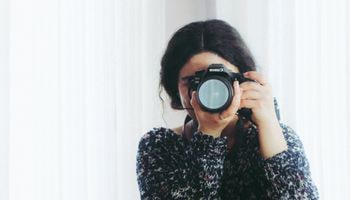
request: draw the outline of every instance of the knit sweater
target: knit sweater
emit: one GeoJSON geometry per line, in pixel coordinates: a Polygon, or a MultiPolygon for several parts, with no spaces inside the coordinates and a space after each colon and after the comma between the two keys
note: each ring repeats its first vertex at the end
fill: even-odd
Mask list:
{"type": "Polygon", "coordinates": [[[287,199],[318,199],[318,191],[312,180],[309,167],[309,163],[305,155],[302,143],[293,129],[282,123],[280,124],[289,149],[265,160],[259,151],[259,130],[252,122],[249,127],[244,130],[244,137],[238,148],[230,153],[227,148],[228,140],[226,136],[215,137],[195,131],[190,141],[170,129],[161,127],[155,128],[142,136],[139,142],[137,157],[137,178],[141,199],[147,200],[164,199],[168,200],[177,199],[213,199],[222,200],[241,199],[245,200],[254,199],[287,199]]]}

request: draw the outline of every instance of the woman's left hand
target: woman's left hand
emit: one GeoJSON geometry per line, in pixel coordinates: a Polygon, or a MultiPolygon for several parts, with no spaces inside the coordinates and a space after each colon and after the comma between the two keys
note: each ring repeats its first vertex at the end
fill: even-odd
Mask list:
{"type": "Polygon", "coordinates": [[[250,71],[244,74],[245,77],[257,81],[255,82],[249,81],[245,82],[240,85],[241,89],[243,89],[241,96],[241,102],[240,107],[244,107],[252,109],[252,119],[259,129],[259,134],[260,152],[264,159],[267,159],[275,155],[288,149],[288,146],[276,115],[272,93],[272,88],[263,75],[255,71],[250,71]]]}
{"type": "Polygon", "coordinates": [[[244,73],[245,77],[256,81],[257,82],[247,81],[239,85],[243,92],[241,96],[241,100],[240,107],[243,107],[252,109],[252,120],[257,126],[265,124],[274,123],[278,122],[275,110],[273,97],[272,94],[272,90],[271,86],[266,79],[262,74],[255,71],[251,71],[244,73]]]}

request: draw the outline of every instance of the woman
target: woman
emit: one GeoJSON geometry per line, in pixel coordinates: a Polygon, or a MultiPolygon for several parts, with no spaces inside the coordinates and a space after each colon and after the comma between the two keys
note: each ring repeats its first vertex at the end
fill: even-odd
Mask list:
{"type": "Polygon", "coordinates": [[[139,187],[142,199],[294,199],[318,199],[318,192],[311,178],[308,161],[304,154],[303,145],[294,131],[288,126],[279,121],[277,104],[272,95],[271,86],[263,75],[256,71],[254,60],[238,32],[228,24],[220,20],[210,20],[202,22],[194,22],[187,25],[177,31],[170,40],[161,62],[161,79],[160,83],[170,97],[172,109],[186,109],[188,115],[183,126],[174,129],[162,128],[155,128],[147,133],[141,138],[137,155],[137,174],[139,187]],[[207,69],[210,64],[223,64],[233,72],[242,73],[244,77],[253,80],[240,83],[234,81],[232,85],[234,96],[228,108],[218,113],[204,111],[200,105],[195,91],[189,91],[189,85],[187,77],[193,76],[196,72],[207,69]],[[241,116],[238,112],[241,108],[250,109],[252,113],[250,118],[241,116]]]}

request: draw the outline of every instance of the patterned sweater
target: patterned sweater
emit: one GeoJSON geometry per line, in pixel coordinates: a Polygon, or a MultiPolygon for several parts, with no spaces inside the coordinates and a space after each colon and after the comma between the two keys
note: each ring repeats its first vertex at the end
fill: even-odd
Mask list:
{"type": "Polygon", "coordinates": [[[293,130],[287,125],[280,123],[283,133],[288,145],[288,149],[268,159],[263,159],[259,152],[259,143],[258,138],[259,130],[252,122],[249,127],[245,129],[245,136],[239,148],[229,153],[227,148],[228,140],[226,136],[216,138],[195,131],[190,141],[170,129],[162,128],[155,128],[144,135],[139,142],[137,157],[137,178],[141,199],[164,199],[168,200],[175,199],[240,199],[244,200],[253,199],[283,199],[287,200],[294,199],[319,199],[317,190],[311,178],[308,161],[304,153],[303,146],[299,138],[293,130]]]}

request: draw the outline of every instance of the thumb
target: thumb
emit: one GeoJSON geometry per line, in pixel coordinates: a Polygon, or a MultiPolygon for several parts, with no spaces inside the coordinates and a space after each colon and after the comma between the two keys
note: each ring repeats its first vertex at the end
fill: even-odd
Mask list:
{"type": "Polygon", "coordinates": [[[195,113],[198,109],[199,111],[199,106],[196,96],[196,91],[193,91],[191,95],[191,98],[190,103],[195,111],[195,113]]]}

